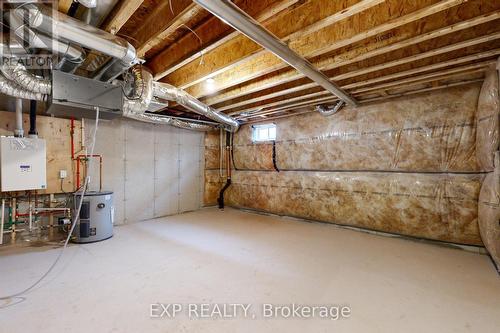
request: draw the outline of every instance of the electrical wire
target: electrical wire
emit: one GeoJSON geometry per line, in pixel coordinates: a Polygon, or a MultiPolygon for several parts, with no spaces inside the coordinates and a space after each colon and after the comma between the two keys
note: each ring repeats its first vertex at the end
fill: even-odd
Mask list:
{"type": "MultiPolygon", "coordinates": [[[[73,223],[67,237],[61,250],[58,255],[54,261],[45,273],[37,280],[33,284],[26,288],[21,291],[14,293],[10,295],[0,296],[0,300],[5,300],[14,298],[19,297],[29,292],[43,281],[53,270],[62,257],[69,242],[71,238],[73,232],[79,220],[79,218],[84,196],[87,190],[88,185],[90,181],[90,177],[88,175],[85,179],[84,183],[80,197],[80,201],[76,213],[75,212],[73,223]]],[[[96,113],[95,127],[93,132],[91,148],[90,153],[92,156],[95,147],[96,137],[98,127],[99,115],[99,108],[95,107],[96,113]]]]}

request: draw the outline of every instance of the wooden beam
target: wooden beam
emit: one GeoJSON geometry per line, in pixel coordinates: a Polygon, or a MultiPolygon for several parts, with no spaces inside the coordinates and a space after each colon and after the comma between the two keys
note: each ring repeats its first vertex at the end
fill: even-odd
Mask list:
{"type": "MultiPolygon", "coordinates": [[[[484,81],[481,79],[474,79],[465,81],[437,86],[434,87],[421,89],[405,93],[394,95],[389,95],[382,97],[362,101],[361,103],[366,104],[373,102],[382,101],[399,97],[416,94],[447,88],[464,85],[477,83],[484,81]]],[[[317,112],[309,106],[301,107],[301,108],[295,112],[291,112],[287,114],[270,117],[262,116],[248,117],[248,119],[260,117],[265,119],[258,119],[246,121],[243,121],[243,123],[252,124],[264,122],[268,122],[274,120],[298,115],[308,113],[317,112]]],[[[292,107],[290,110],[284,110],[280,112],[283,112],[292,110],[294,111],[297,109],[292,107]]]]}
{"type": "Polygon", "coordinates": [[[119,1],[115,6],[110,14],[109,14],[101,28],[113,34],[116,34],[130,18],[141,5],[145,0],[127,0],[125,1],[119,1]]]}
{"type": "MultiPolygon", "coordinates": [[[[459,82],[448,84],[443,85],[433,86],[429,88],[425,88],[407,92],[396,94],[387,94],[387,96],[378,97],[366,99],[359,99],[360,103],[364,104],[382,100],[410,95],[418,93],[426,92],[438,89],[473,83],[480,82],[484,79],[474,79],[466,80],[459,82]]],[[[297,107],[316,106],[325,103],[336,102],[338,98],[331,96],[332,97],[322,98],[292,105],[272,110],[268,110],[269,112],[260,113],[256,113],[242,118],[250,119],[255,117],[268,116],[274,114],[296,109],[297,107]]]]}
{"type": "MultiPolygon", "coordinates": [[[[486,58],[498,56],[500,53],[500,48],[490,50],[473,54],[458,58],[425,66],[399,72],[392,74],[363,81],[364,85],[369,85],[374,84],[380,82],[392,80],[399,78],[416,74],[426,71],[430,71],[438,69],[465,63],[475,61],[486,58]]],[[[345,89],[350,89],[358,86],[360,82],[356,82],[344,86],[345,89]]]]}
{"type": "MultiPolygon", "coordinates": [[[[495,49],[451,60],[400,72],[393,74],[363,81],[366,85],[397,78],[417,74],[426,71],[442,68],[447,66],[451,66],[492,56],[499,54],[499,49],[495,49]]],[[[231,109],[233,109],[235,105],[239,107],[240,106],[258,102],[264,100],[316,87],[318,86],[315,82],[302,85],[276,91],[269,94],[259,96],[237,104],[235,103],[231,109]]],[[[331,77],[329,78],[336,82],[341,78],[343,79],[350,78],[364,74],[364,72],[374,72],[370,69],[375,68],[381,69],[380,67],[388,68],[387,64],[381,64],[359,70],[360,71],[353,71],[343,74],[331,77]]],[[[414,61],[413,56],[409,57],[398,60],[398,65],[404,64],[414,61]],[[403,61],[406,58],[407,62],[403,61]]],[[[347,90],[358,86],[355,82],[354,84],[343,85],[342,88],[347,90]]],[[[219,110],[228,110],[228,108],[216,108],[219,110]]],[[[449,48],[447,46],[443,48],[449,48]]]]}
{"type": "MultiPolygon", "coordinates": [[[[418,35],[419,31],[410,27],[403,32],[399,31],[392,37],[388,39],[376,39],[365,46],[352,49],[338,55],[324,59],[313,61],[313,63],[319,70],[328,70],[366,59],[389,52],[420,43],[425,41],[469,28],[498,19],[500,18],[500,10],[495,12],[478,16],[449,26],[442,27],[440,20],[420,26],[420,29],[431,29],[438,24],[439,28],[426,32],[422,35],[418,35]],[[410,38],[404,39],[409,35],[410,38]]],[[[276,67],[269,68],[259,71],[259,68],[264,68],[265,64],[259,64],[257,59],[247,63],[246,67],[214,77],[215,82],[223,82],[223,85],[218,85],[221,89],[225,89],[236,84],[240,83],[269,72],[274,71],[276,67]]],[[[247,93],[250,93],[295,80],[304,76],[292,69],[273,77],[262,80],[257,84],[249,84],[247,93]]],[[[245,94],[244,89],[239,89],[238,92],[227,92],[214,97],[208,98],[205,102],[210,105],[216,104],[245,94]]],[[[189,88],[188,92],[199,98],[208,94],[207,88],[201,85],[189,88]]],[[[453,14],[449,19],[456,20],[453,14]]],[[[214,93],[212,88],[209,93],[214,93]]],[[[443,13],[446,23],[446,17],[443,13]]]]}
{"type": "Polygon", "coordinates": [[[368,68],[364,68],[335,76],[335,80],[342,80],[385,69],[392,67],[417,61],[425,58],[429,58],[438,55],[455,51],[488,42],[496,39],[500,39],[500,32],[496,32],[488,35],[460,42],[450,45],[414,55],[383,63],[378,65],[372,66],[368,68]]]}
{"type": "Polygon", "coordinates": [[[182,24],[186,24],[192,16],[202,10],[190,0],[177,0],[172,2],[165,0],[144,20],[144,24],[140,27],[138,27],[137,32],[133,34],[133,37],[136,41],[134,45],[137,47],[137,52],[141,58],[150,50],[161,43],[174,31],[178,29],[182,24]],[[172,5],[173,13],[170,7],[170,3],[172,5]]]}
{"type": "MultiPolygon", "coordinates": [[[[500,19],[500,11],[496,11],[475,17],[468,20],[433,30],[404,40],[405,34],[398,33],[399,38],[393,43],[386,45],[384,40],[381,41],[377,39],[366,46],[347,51],[347,52],[313,62],[316,67],[324,71],[340,67],[383,54],[394,51],[439,37],[454,33],[489,22],[500,19]]],[[[296,80],[304,76],[292,69],[291,69],[260,81],[253,84],[251,83],[242,89],[238,89],[234,91],[229,91],[206,99],[205,103],[212,105],[216,104],[264,89],[268,88],[296,80]]],[[[408,29],[412,34],[419,33],[414,29],[408,29]]],[[[422,25],[426,27],[435,23],[430,21],[430,24],[422,25]]],[[[215,78],[216,81],[225,79],[215,78]]],[[[191,94],[194,91],[190,90],[191,94]]]]}
{"type": "MultiPolygon", "coordinates": [[[[302,37],[292,40],[288,43],[291,48],[301,55],[308,58],[332,51],[363,40],[372,37],[385,33],[396,28],[445,10],[463,3],[466,0],[444,0],[423,8],[427,4],[435,2],[428,0],[424,1],[412,2],[413,6],[408,4],[401,7],[401,2],[391,5],[393,10],[397,9],[407,14],[393,20],[389,10],[382,11],[376,6],[372,10],[365,12],[360,17],[356,16],[302,37]],[[362,20],[368,15],[371,19],[362,20]],[[361,31],[352,27],[359,27],[361,31]],[[322,52],[318,53],[319,48],[322,52]]],[[[198,83],[209,77],[215,76],[216,88],[221,90],[268,73],[287,67],[282,61],[271,54],[265,52],[249,57],[244,63],[244,59],[240,59],[237,64],[232,64],[225,67],[219,68],[206,76],[201,75],[194,80],[195,76],[189,75],[182,69],[166,78],[169,83],[180,85],[185,89],[195,84],[197,85],[187,90],[192,95],[199,98],[213,91],[208,90],[206,86],[198,83]],[[234,70],[235,67],[246,68],[243,70],[234,70]]]]}
{"type": "MultiPolygon", "coordinates": [[[[351,92],[357,94],[369,92],[374,91],[381,89],[389,89],[397,87],[409,83],[421,80],[425,80],[438,77],[447,76],[459,73],[481,71],[491,66],[495,61],[487,61],[483,62],[477,63],[470,65],[462,66],[427,74],[417,76],[390,82],[375,86],[364,88],[359,88],[351,92]]],[[[363,86],[363,82],[360,82],[359,87],[363,86]]]]}
{"type": "Polygon", "coordinates": [[[59,0],[57,4],[58,6],[58,11],[61,12],[65,14],[67,14],[70,7],[73,2],[73,0],[59,0]]]}
{"type": "Polygon", "coordinates": [[[401,97],[420,93],[432,91],[441,89],[470,84],[482,82],[485,80],[483,79],[470,79],[472,80],[467,80],[459,82],[435,86],[428,88],[421,89],[403,93],[395,94],[390,94],[387,96],[380,97],[362,100],[361,103],[366,104],[364,103],[369,103],[377,101],[401,97]]]}
{"type": "MultiPolygon", "coordinates": [[[[231,69],[248,59],[265,57],[267,62],[282,64],[284,66],[282,61],[278,58],[264,50],[256,43],[244,36],[240,36],[205,55],[205,64],[201,65],[197,62],[192,62],[167,76],[162,81],[167,82],[184,89],[190,86],[203,81],[210,77],[222,73],[231,69]]],[[[281,39],[321,20],[333,15],[341,15],[344,19],[347,16],[341,13],[359,0],[325,1],[321,0],[311,0],[297,7],[293,10],[281,13],[268,22],[263,23],[264,27],[281,39]]],[[[348,11],[348,15],[353,15],[358,12],[348,11]]],[[[370,1],[373,5],[378,2],[370,1]]],[[[460,1],[458,0],[448,0],[451,1],[460,1]]]]}
{"type": "MultiPolygon", "coordinates": [[[[216,17],[212,17],[193,30],[196,34],[188,34],[182,38],[177,42],[164,50],[148,61],[149,68],[155,73],[154,78],[158,80],[204,55],[225,43],[241,35],[216,17]],[[200,50],[200,38],[202,42],[200,50]]],[[[235,2],[239,7],[253,17],[259,22],[265,22],[283,10],[299,2],[299,0],[263,0],[261,1],[251,2],[245,1],[235,2]]]]}
{"type": "MultiPolygon", "coordinates": [[[[366,93],[375,91],[379,91],[401,87],[403,85],[417,82],[421,83],[466,74],[475,73],[481,71],[483,71],[496,62],[493,61],[487,61],[476,64],[453,68],[429,74],[426,74],[408,78],[367,88],[360,88],[349,92],[352,94],[357,95],[361,93],[366,93]]],[[[325,96],[329,95],[330,93],[326,91],[317,92],[271,102],[235,111],[229,113],[231,116],[243,113],[250,112],[260,109],[266,109],[270,107],[274,107],[292,102],[299,101],[311,98],[325,96]]],[[[363,82],[359,82],[359,87],[363,86],[363,82]]]]}

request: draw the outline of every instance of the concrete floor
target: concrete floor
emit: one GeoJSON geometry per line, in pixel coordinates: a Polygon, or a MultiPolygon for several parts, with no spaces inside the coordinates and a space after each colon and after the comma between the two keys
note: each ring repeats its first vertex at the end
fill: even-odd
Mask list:
{"type": "MultiPolygon", "coordinates": [[[[500,279],[486,256],[453,249],[337,228],[331,225],[301,222],[287,219],[253,214],[230,209],[223,212],[211,208],[189,213],[115,228],[115,237],[104,242],[70,247],[56,270],[43,285],[30,293],[17,304],[0,303],[0,332],[7,332],[321,332],[497,332],[500,325],[500,279]],[[351,318],[334,321],[327,319],[263,319],[261,309],[263,303],[314,305],[345,305],[351,308],[351,318]],[[191,303],[249,303],[255,317],[230,319],[190,319],[185,309],[191,303]],[[150,318],[150,305],[158,303],[182,303],[183,311],[174,318],[150,318]]],[[[30,284],[47,268],[57,254],[55,249],[39,250],[35,252],[9,254],[5,251],[0,253],[0,295],[11,293],[30,284]]]]}

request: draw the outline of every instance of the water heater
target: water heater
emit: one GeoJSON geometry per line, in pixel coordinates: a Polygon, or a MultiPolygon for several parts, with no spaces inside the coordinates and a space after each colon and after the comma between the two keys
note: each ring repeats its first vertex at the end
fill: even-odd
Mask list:
{"type": "Polygon", "coordinates": [[[82,199],[82,194],[78,192],[74,194],[74,215],[78,210],[79,203],[82,200],[78,224],[75,227],[73,234],[73,241],[77,243],[89,243],[104,240],[112,237],[113,233],[114,208],[113,205],[113,192],[105,191],[98,192],[90,191],[84,194],[82,199]]]}

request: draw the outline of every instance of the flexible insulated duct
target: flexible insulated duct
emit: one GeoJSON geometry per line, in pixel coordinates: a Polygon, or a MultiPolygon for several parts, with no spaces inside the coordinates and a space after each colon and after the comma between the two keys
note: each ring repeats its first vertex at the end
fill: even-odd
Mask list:
{"type": "Polygon", "coordinates": [[[178,103],[192,111],[224,125],[226,129],[231,132],[235,132],[239,129],[239,124],[235,119],[208,106],[192,96],[183,90],[162,82],[154,82],[154,95],[162,99],[174,101],[178,103]]]}
{"type": "Polygon", "coordinates": [[[163,116],[146,113],[153,96],[153,78],[151,73],[142,67],[136,66],[132,70],[134,77],[134,95],[124,100],[123,112],[123,116],[133,119],[145,122],[160,124],[166,124],[185,129],[204,131],[213,130],[217,128],[215,126],[188,121],[166,116],[163,116]]]}
{"type": "Polygon", "coordinates": [[[345,104],[343,101],[338,101],[334,106],[328,107],[322,106],[320,105],[316,107],[316,110],[322,115],[326,117],[326,116],[330,116],[338,112],[345,104]]]}
{"type": "Polygon", "coordinates": [[[125,115],[126,117],[140,121],[158,124],[164,124],[171,125],[176,127],[190,130],[205,131],[211,131],[217,129],[217,127],[209,125],[192,122],[178,119],[173,117],[163,116],[159,116],[151,114],[146,113],[138,114],[130,113],[125,115]]]}
{"type": "Polygon", "coordinates": [[[26,67],[20,62],[14,62],[14,64],[10,65],[6,63],[0,66],[0,69],[4,75],[6,77],[13,81],[23,88],[30,91],[37,93],[46,94],[50,94],[52,87],[50,80],[36,76],[33,74],[27,71],[26,67]]]}
{"type": "Polygon", "coordinates": [[[12,96],[18,98],[34,100],[40,101],[44,101],[47,99],[47,95],[30,91],[23,88],[14,82],[6,78],[4,75],[0,74],[0,92],[4,94],[12,96]]]}

